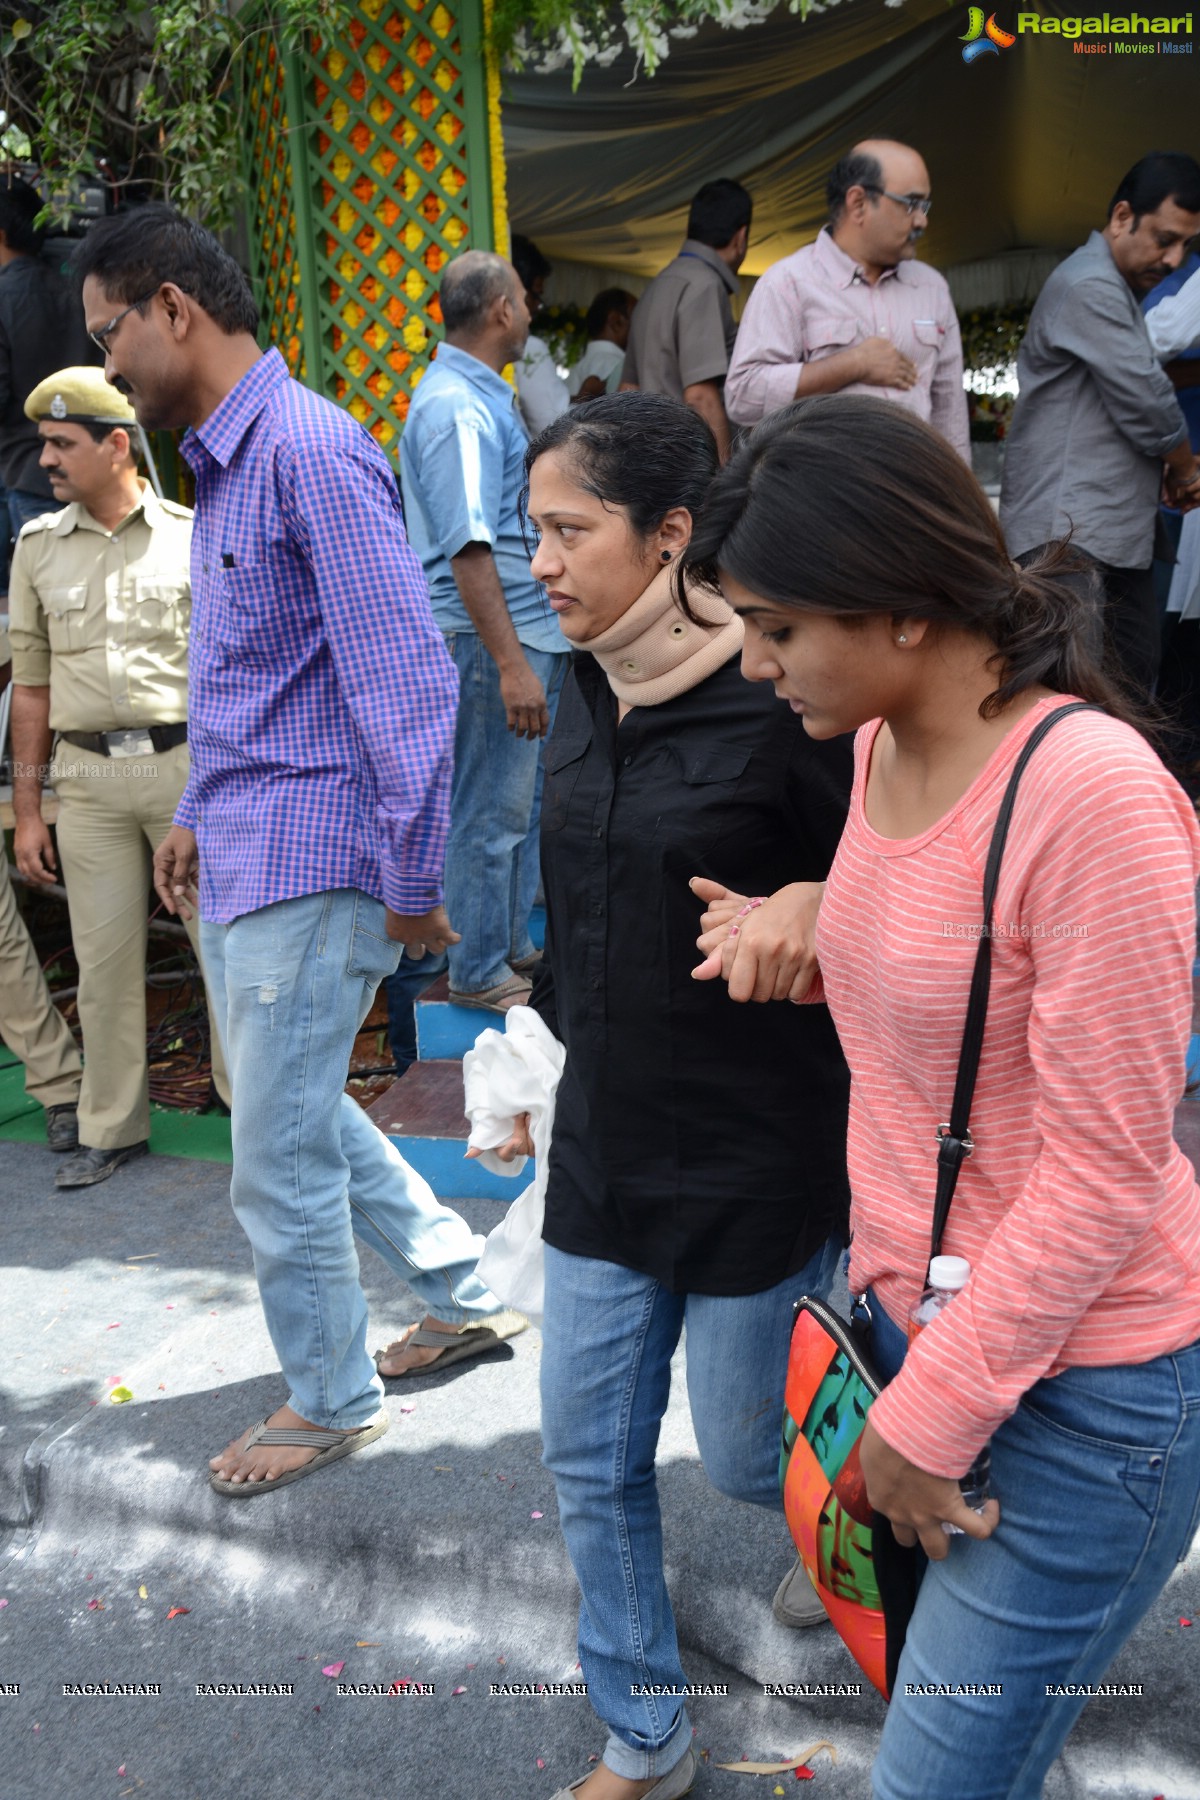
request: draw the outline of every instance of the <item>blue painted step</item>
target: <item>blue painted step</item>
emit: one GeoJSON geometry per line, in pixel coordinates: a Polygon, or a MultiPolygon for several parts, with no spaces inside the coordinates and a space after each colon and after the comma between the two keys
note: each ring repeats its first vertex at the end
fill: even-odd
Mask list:
{"type": "Polygon", "coordinates": [[[531,1162],[519,1179],[499,1177],[481,1168],[478,1162],[464,1158],[465,1141],[393,1135],[392,1140],[410,1165],[428,1181],[438,1199],[448,1201],[467,1199],[482,1199],[495,1201],[505,1208],[515,1200],[533,1178],[531,1162]]]}
{"type": "MultiPolygon", "coordinates": [[[[418,1056],[421,1061],[460,1058],[473,1046],[478,1035],[490,1026],[503,1030],[503,1015],[452,1004],[448,998],[449,989],[447,977],[440,977],[427,991],[416,1006],[418,1056]]],[[[544,946],[545,910],[538,906],[531,915],[530,934],[539,950],[544,946]]]]}
{"type": "Polygon", "coordinates": [[[462,1068],[460,1059],[419,1061],[369,1108],[369,1117],[395,1144],[405,1158],[430,1184],[439,1198],[449,1201],[467,1198],[493,1199],[507,1207],[533,1178],[531,1162],[518,1178],[497,1176],[483,1169],[477,1160],[465,1158],[469,1126],[463,1112],[462,1068]]]}
{"type": "Polygon", "coordinates": [[[448,978],[444,976],[436,981],[416,1005],[418,1057],[422,1062],[443,1059],[461,1059],[474,1045],[481,1032],[491,1027],[504,1030],[503,1015],[452,1004],[448,998],[448,978]]]}
{"type": "MultiPolygon", "coordinates": [[[[449,1201],[474,1198],[492,1199],[507,1207],[533,1178],[530,1162],[518,1178],[496,1176],[465,1155],[469,1127],[464,1114],[461,1060],[483,1030],[504,1027],[503,1015],[450,1004],[447,979],[444,975],[424,995],[416,1006],[418,1061],[369,1108],[369,1116],[397,1147],[403,1156],[430,1184],[439,1198],[449,1201]]],[[[537,906],[530,917],[530,935],[539,950],[544,945],[545,913],[537,906]]]]}

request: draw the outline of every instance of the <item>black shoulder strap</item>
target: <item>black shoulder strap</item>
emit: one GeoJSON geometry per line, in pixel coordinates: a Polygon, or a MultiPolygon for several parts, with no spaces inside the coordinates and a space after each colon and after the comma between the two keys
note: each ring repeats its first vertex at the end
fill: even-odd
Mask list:
{"type": "Polygon", "coordinates": [[[986,862],[983,893],[983,923],[971,984],[955,1089],[948,1125],[939,1126],[937,1183],[931,1239],[931,1257],[939,1254],[950,1207],[962,1162],[973,1148],[968,1125],[982,1047],[990,987],[993,911],[1002,857],[1020,780],[1031,757],[1048,732],[1063,718],[1081,710],[1100,710],[1087,702],[1075,701],[1054,709],[1035,727],[1021,750],[1000,806],[986,862]]]}

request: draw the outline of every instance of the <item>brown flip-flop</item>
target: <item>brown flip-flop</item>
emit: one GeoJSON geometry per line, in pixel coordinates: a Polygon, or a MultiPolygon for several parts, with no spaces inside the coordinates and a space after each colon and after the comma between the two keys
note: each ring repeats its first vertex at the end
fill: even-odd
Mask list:
{"type": "Polygon", "coordinates": [[[466,1327],[454,1334],[419,1327],[406,1337],[401,1348],[441,1346],[440,1354],[430,1361],[396,1373],[385,1373],[380,1365],[391,1346],[385,1346],[374,1353],[375,1367],[384,1381],[395,1381],[428,1374],[458,1361],[480,1355],[528,1329],[529,1320],[522,1314],[509,1309],[490,1317],[489,1323],[466,1327]]]}
{"type": "Polygon", "coordinates": [[[312,1473],[374,1441],[386,1433],[390,1422],[387,1413],[381,1413],[374,1422],[364,1427],[344,1431],[295,1427],[269,1427],[266,1419],[251,1429],[242,1452],[261,1444],[279,1446],[318,1447],[318,1454],[304,1464],[277,1477],[264,1480],[235,1482],[210,1472],[210,1484],[216,1492],[229,1497],[251,1497],[286,1485],[312,1473]]]}

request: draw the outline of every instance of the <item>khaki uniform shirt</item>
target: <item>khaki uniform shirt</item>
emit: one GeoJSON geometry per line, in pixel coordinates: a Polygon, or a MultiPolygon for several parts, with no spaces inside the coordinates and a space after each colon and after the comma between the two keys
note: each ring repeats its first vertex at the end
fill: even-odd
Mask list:
{"type": "Polygon", "coordinates": [[[724,381],[737,333],[729,301],[739,290],[738,279],[711,247],[687,238],[678,256],[651,282],[633,312],[622,380],[648,391],[683,399],[684,388],[706,381],[724,381]]]}
{"type": "Polygon", "coordinates": [[[158,498],[145,483],[142,504],[110,534],[78,502],[34,520],[23,529],[14,549],[9,588],[14,683],[28,687],[50,686],[50,725],[53,730],[97,732],[184,722],[187,717],[187,642],[190,613],[190,546],[193,514],[186,508],[158,498]]]}

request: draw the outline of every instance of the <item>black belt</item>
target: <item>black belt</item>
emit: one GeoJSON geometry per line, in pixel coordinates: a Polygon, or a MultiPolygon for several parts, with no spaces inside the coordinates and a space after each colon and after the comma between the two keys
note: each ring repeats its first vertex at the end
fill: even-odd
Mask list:
{"type": "Polygon", "coordinates": [[[60,734],[62,742],[107,756],[124,757],[163,752],[187,741],[187,723],[152,725],[99,733],[77,732],[64,732],[60,734]]]}

